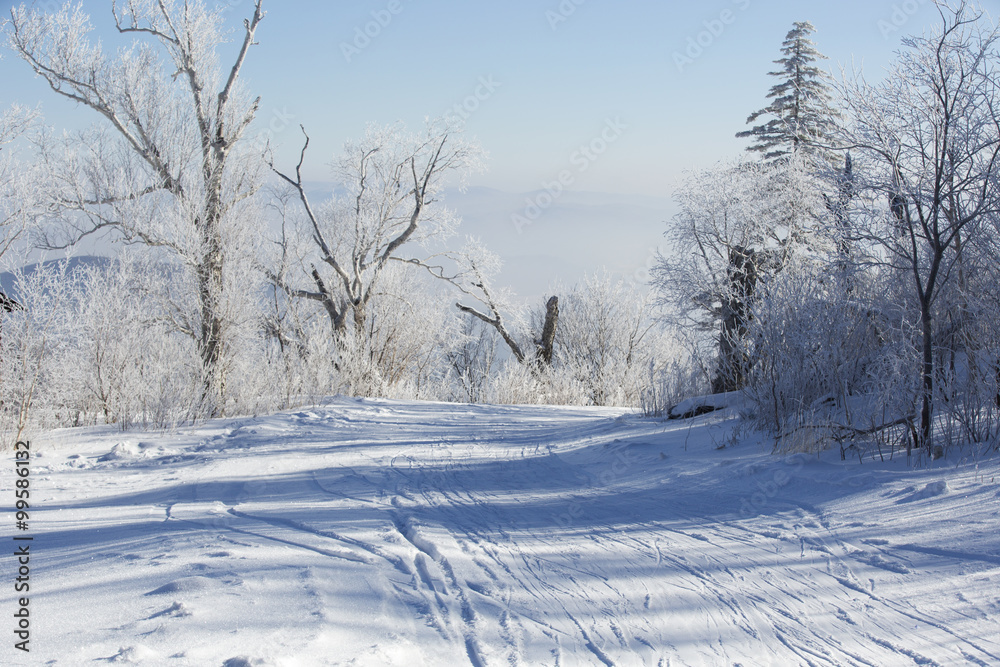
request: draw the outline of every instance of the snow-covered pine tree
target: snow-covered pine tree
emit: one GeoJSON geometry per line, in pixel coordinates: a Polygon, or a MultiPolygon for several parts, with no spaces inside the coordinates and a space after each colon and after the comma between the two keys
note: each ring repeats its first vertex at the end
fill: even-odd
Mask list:
{"type": "Polygon", "coordinates": [[[830,143],[829,139],[837,125],[840,114],[833,106],[829,75],[814,64],[827,58],[818,51],[809,37],[816,29],[808,22],[796,22],[786,36],[781,49],[783,57],[773,62],[781,66],[781,70],[769,72],[770,76],[778,77],[781,81],[773,86],[767,96],[771,101],[768,106],[751,114],[747,120],[747,125],[765,121],[737,134],[737,138],[749,138],[754,141],[746,150],[761,153],[766,161],[781,160],[801,151],[807,156],[833,162],[841,161],[826,148],[830,143]]]}

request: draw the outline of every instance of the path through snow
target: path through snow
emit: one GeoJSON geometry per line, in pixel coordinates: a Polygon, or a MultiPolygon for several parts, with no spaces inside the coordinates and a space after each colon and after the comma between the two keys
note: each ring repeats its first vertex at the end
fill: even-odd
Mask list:
{"type": "MultiPolygon", "coordinates": [[[[282,665],[1000,665],[1000,465],[941,461],[922,471],[907,469],[904,462],[841,462],[831,457],[771,457],[756,443],[731,444],[734,421],[723,412],[680,422],[651,421],[610,409],[479,406],[340,399],[331,404],[259,418],[216,421],[168,434],[122,434],[106,429],[62,430],[38,439],[33,469],[35,552],[32,594],[32,662],[15,655],[9,640],[0,651],[3,664],[282,665]]],[[[5,590],[0,609],[12,609],[13,597],[5,590]]],[[[9,475],[0,493],[11,498],[9,475]]]]}

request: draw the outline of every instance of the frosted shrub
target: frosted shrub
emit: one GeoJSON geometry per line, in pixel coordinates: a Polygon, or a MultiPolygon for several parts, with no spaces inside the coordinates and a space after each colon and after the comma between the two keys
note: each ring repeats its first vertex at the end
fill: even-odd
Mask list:
{"type": "Polygon", "coordinates": [[[501,367],[499,371],[491,380],[485,394],[485,402],[492,404],[537,404],[542,402],[543,390],[542,386],[535,374],[525,365],[510,359],[501,367]]]}
{"type": "Polygon", "coordinates": [[[500,364],[498,349],[500,337],[495,328],[487,325],[477,318],[467,314],[462,314],[457,328],[458,340],[448,353],[449,371],[448,380],[452,385],[450,395],[451,400],[466,401],[474,403],[483,402],[486,398],[491,379],[500,364]]]}
{"type": "MultiPolygon", "coordinates": [[[[867,388],[870,372],[880,353],[875,312],[858,297],[859,287],[849,297],[838,285],[833,276],[825,275],[822,268],[814,265],[789,266],[768,287],[767,294],[756,302],[750,327],[751,348],[749,370],[745,392],[755,405],[755,415],[759,426],[781,436],[816,420],[824,423],[835,416],[843,421],[849,397],[867,388]]],[[[812,447],[816,439],[815,434],[808,436],[812,447]]]]}
{"type": "MultiPolygon", "coordinates": [[[[552,368],[545,377],[554,402],[587,405],[638,406],[647,381],[646,374],[651,361],[664,352],[664,334],[652,318],[649,298],[621,280],[616,280],[605,272],[587,278],[561,299],[554,358],[552,368]]],[[[534,313],[535,329],[539,329],[542,313],[534,313]]]]}
{"type": "Polygon", "coordinates": [[[72,315],[79,327],[77,362],[81,384],[74,398],[87,422],[114,423],[126,428],[133,424],[148,426],[161,426],[190,420],[195,416],[199,400],[200,366],[191,361],[196,358],[193,340],[175,330],[151,286],[169,284],[173,275],[166,266],[144,263],[129,253],[122,253],[117,261],[105,262],[89,267],[82,276],[78,310],[72,315]]]}
{"type": "Polygon", "coordinates": [[[336,393],[340,385],[340,377],[334,365],[338,355],[335,342],[329,332],[329,323],[316,312],[314,318],[297,322],[294,337],[283,337],[280,342],[270,338],[264,348],[270,372],[275,379],[274,389],[278,407],[284,409],[298,405],[315,403],[324,397],[336,393]]]}
{"type": "Polygon", "coordinates": [[[370,300],[362,331],[350,325],[338,338],[337,367],[339,371],[342,392],[352,395],[403,398],[438,398],[444,391],[442,387],[446,373],[448,352],[458,339],[456,317],[449,311],[450,299],[425,277],[410,267],[392,265],[385,269],[380,279],[378,293],[370,300]]]}
{"type": "Polygon", "coordinates": [[[43,263],[14,271],[12,296],[23,307],[10,313],[0,312],[2,335],[0,354],[0,418],[6,445],[12,445],[28,427],[47,428],[79,423],[81,408],[72,398],[74,387],[79,386],[80,377],[75,372],[74,356],[78,348],[72,313],[79,294],[79,280],[71,273],[68,261],[48,264],[43,263]]]}
{"type": "Polygon", "coordinates": [[[679,346],[673,344],[670,348],[674,356],[667,356],[658,361],[650,359],[645,380],[645,384],[640,394],[640,406],[644,415],[651,417],[661,417],[666,415],[672,407],[685,398],[703,395],[710,392],[710,383],[709,376],[702,367],[696,364],[692,356],[684,353],[679,346]]]}

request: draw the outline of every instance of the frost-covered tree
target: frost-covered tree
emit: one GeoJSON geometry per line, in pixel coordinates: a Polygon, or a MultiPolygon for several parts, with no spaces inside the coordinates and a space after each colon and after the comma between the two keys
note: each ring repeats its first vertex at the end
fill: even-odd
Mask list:
{"type": "Polygon", "coordinates": [[[391,263],[404,263],[436,270],[429,245],[452,234],[458,220],[439,200],[447,176],[463,177],[481,166],[482,154],[478,146],[459,137],[451,128],[430,122],[422,133],[408,133],[399,125],[384,127],[370,126],[360,141],[347,143],[343,153],[334,163],[335,179],[346,191],[317,208],[309,201],[302,178],[302,168],[309,143],[307,134],[294,177],[272,166],[276,174],[297,193],[305,216],[305,235],[311,240],[312,254],[303,265],[310,286],[282,285],[293,296],[314,300],[327,310],[334,333],[339,336],[351,325],[359,331],[364,329],[369,304],[377,292],[381,276],[391,263]]]}
{"type": "Polygon", "coordinates": [[[40,213],[39,206],[41,199],[39,190],[42,183],[33,160],[18,159],[15,148],[15,142],[24,136],[38,119],[38,112],[15,105],[0,113],[0,258],[2,258],[33,224],[40,213]]]}
{"type": "Polygon", "coordinates": [[[560,314],[559,296],[551,296],[545,299],[544,307],[530,328],[513,305],[509,290],[492,285],[494,274],[501,268],[500,258],[482,244],[478,239],[470,238],[461,250],[452,254],[457,269],[454,275],[445,278],[464,295],[464,300],[456,303],[458,310],[493,328],[504,342],[516,361],[534,373],[541,373],[553,365],[560,314]]]}
{"type": "MultiPolygon", "coordinates": [[[[500,258],[477,239],[470,238],[462,249],[455,255],[459,268],[458,272],[448,279],[466,298],[466,303],[460,301],[455,304],[459,311],[476,319],[495,330],[500,336],[517,362],[534,368],[537,360],[534,349],[528,344],[529,335],[523,321],[516,317],[516,311],[510,291],[493,285],[493,279],[501,266],[500,258]],[[515,313],[515,317],[508,319],[508,313],[515,313]]],[[[554,318],[558,316],[557,298],[553,305],[554,318]]],[[[554,331],[555,323],[552,319],[551,327],[554,331]]],[[[541,338],[537,348],[542,349],[541,338]]]]}
{"type": "Polygon", "coordinates": [[[736,137],[752,139],[752,143],[746,150],[759,153],[768,161],[785,159],[794,154],[801,153],[830,160],[832,155],[827,148],[838,122],[839,114],[832,104],[831,79],[816,63],[827,58],[818,51],[810,36],[816,29],[808,22],[796,22],[786,36],[781,49],[782,57],[774,62],[782,67],[768,74],[779,79],[766,96],[772,101],[766,107],[751,114],[747,119],[747,124],[754,124],[750,129],[737,133],[736,137]]]}
{"type": "Polygon", "coordinates": [[[859,76],[845,84],[845,100],[853,123],[843,139],[863,164],[858,170],[862,212],[859,217],[858,238],[876,250],[874,257],[908,284],[905,297],[909,302],[920,351],[918,444],[932,448],[936,383],[941,368],[934,358],[945,322],[939,321],[950,287],[961,282],[965,252],[1000,214],[1000,58],[996,55],[1000,37],[996,24],[964,2],[953,8],[939,2],[940,26],[925,36],[906,38],[896,63],[880,84],[870,85],[859,76]]]}
{"type": "MultiPolygon", "coordinates": [[[[482,151],[441,123],[429,122],[422,132],[409,133],[400,124],[386,127],[370,126],[361,140],[348,143],[334,163],[334,177],[341,191],[315,207],[307,194],[301,175],[309,140],[307,134],[294,175],[285,174],[272,164],[273,171],[297,199],[298,212],[283,206],[287,217],[298,221],[278,244],[283,259],[272,263],[270,274],[275,286],[293,299],[307,300],[322,308],[329,322],[329,334],[337,344],[337,357],[330,360],[338,372],[351,377],[347,391],[383,395],[387,387],[413,381],[424,388],[432,374],[427,364],[433,359],[442,371],[445,360],[428,352],[428,339],[415,334],[441,313],[427,311],[425,302],[436,302],[441,295],[430,293],[425,278],[454,279],[454,271],[442,242],[453,234],[459,220],[440,200],[448,178],[462,179],[481,165],[482,151]],[[407,369],[416,371],[406,379],[407,369]]],[[[442,320],[428,330],[445,327],[442,320]]],[[[443,344],[434,354],[443,353],[448,346],[443,344]]]]}
{"type": "Polygon", "coordinates": [[[51,247],[65,247],[92,233],[114,230],[126,241],[165,251],[190,277],[191,300],[177,309],[178,322],[195,341],[204,379],[204,398],[209,412],[215,411],[225,396],[225,358],[233,324],[230,312],[229,267],[246,259],[233,256],[233,238],[246,233],[246,210],[240,204],[253,195],[260,183],[253,150],[246,146],[245,135],[256,114],[259,100],[248,95],[239,78],[264,13],[258,0],[252,6],[252,17],[244,21],[242,40],[229,67],[223,67],[217,50],[227,40],[222,8],[211,9],[199,0],[129,0],[112,2],[112,15],[119,34],[135,40],[131,46],[110,54],[101,43],[88,38],[93,26],[81,6],[68,3],[53,15],[22,5],[13,9],[7,32],[11,48],[59,95],[94,111],[104,123],[91,131],[43,143],[40,158],[49,168],[49,178],[60,187],[51,202],[65,212],[63,234],[44,240],[51,247]]]}
{"type": "Polygon", "coordinates": [[[754,304],[771,278],[799,254],[819,252],[827,244],[822,226],[817,224],[819,213],[824,210],[819,185],[798,156],[786,162],[771,165],[759,162],[740,162],[691,174],[674,196],[681,209],[669,224],[666,234],[675,250],[670,256],[660,255],[653,272],[653,283],[661,303],[678,323],[692,325],[705,334],[699,346],[715,392],[736,390],[743,387],[749,364],[747,335],[754,304]]]}

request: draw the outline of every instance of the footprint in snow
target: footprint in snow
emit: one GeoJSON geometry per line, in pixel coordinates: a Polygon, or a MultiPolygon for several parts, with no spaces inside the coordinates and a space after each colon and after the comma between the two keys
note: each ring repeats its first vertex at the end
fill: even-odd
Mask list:
{"type": "Polygon", "coordinates": [[[885,558],[881,555],[862,551],[858,551],[851,554],[858,560],[871,566],[899,574],[910,574],[909,568],[897,561],[892,561],[885,558]]]}
{"type": "Polygon", "coordinates": [[[147,647],[140,644],[138,645],[120,648],[116,655],[103,659],[108,662],[116,664],[150,664],[160,661],[162,658],[157,652],[147,647]]]}
{"type": "Polygon", "coordinates": [[[250,658],[243,656],[228,658],[222,665],[222,667],[253,667],[264,664],[259,660],[251,660],[250,658]]]}
{"type": "Polygon", "coordinates": [[[908,503],[935,497],[947,494],[951,490],[946,481],[940,479],[940,481],[929,483],[924,488],[898,500],[897,503],[908,503]]]}
{"type": "Polygon", "coordinates": [[[162,595],[176,593],[188,593],[204,591],[218,586],[220,584],[216,580],[208,577],[200,576],[193,576],[175,580],[146,593],[145,596],[162,595]]]}
{"type": "Polygon", "coordinates": [[[150,616],[146,620],[150,620],[166,616],[177,618],[187,617],[192,615],[192,613],[183,603],[175,601],[171,606],[150,616]]]}
{"type": "Polygon", "coordinates": [[[129,442],[121,442],[114,445],[111,451],[97,459],[98,462],[130,460],[140,457],[140,449],[136,444],[129,442]]]}

